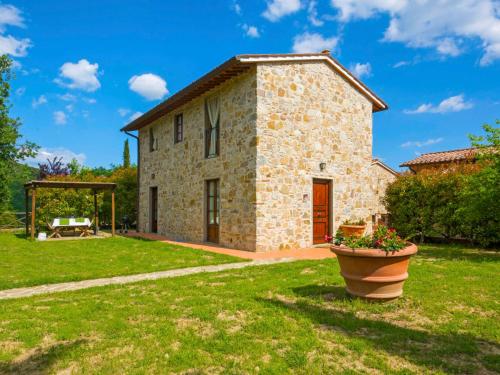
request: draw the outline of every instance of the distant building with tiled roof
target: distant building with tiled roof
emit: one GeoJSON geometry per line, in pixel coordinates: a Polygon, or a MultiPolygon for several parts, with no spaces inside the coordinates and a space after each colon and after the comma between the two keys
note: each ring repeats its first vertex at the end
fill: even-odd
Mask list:
{"type": "Polygon", "coordinates": [[[465,149],[460,149],[428,153],[423,154],[412,160],[400,164],[401,167],[408,167],[412,172],[417,173],[426,170],[439,168],[440,169],[465,164],[474,163],[478,152],[478,148],[463,148],[465,149]]]}

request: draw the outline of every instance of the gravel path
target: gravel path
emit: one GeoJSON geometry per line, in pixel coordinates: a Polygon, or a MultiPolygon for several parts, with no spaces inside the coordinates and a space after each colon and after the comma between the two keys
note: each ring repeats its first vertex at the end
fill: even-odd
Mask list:
{"type": "Polygon", "coordinates": [[[186,268],[140,274],[78,281],[19,288],[4,290],[0,290],[0,300],[5,299],[13,299],[33,296],[43,294],[71,291],[109,285],[134,283],[135,282],[147,280],[153,280],[183,276],[201,273],[210,273],[228,270],[245,268],[249,267],[291,262],[297,260],[293,258],[280,258],[282,259],[256,260],[248,262],[244,262],[186,268]]]}

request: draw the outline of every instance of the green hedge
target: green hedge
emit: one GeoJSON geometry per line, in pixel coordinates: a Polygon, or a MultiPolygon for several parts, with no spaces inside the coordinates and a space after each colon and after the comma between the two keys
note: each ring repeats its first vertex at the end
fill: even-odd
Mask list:
{"type": "Polygon", "coordinates": [[[488,134],[487,139],[488,145],[473,144],[482,148],[477,164],[466,166],[460,169],[435,171],[418,174],[403,174],[398,179],[388,186],[384,202],[391,218],[391,223],[400,233],[406,237],[422,240],[426,237],[441,236],[448,238],[463,238],[486,247],[500,245],[500,154],[498,144],[499,129],[491,127],[484,127],[488,134]]]}

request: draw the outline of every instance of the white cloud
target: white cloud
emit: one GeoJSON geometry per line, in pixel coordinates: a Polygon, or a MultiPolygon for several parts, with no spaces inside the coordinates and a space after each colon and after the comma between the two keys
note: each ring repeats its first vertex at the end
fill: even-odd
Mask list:
{"type": "Polygon", "coordinates": [[[396,13],[404,8],[408,2],[407,0],[331,0],[331,5],[339,10],[339,19],[344,22],[346,22],[355,19],[368,19],[380,12],[384,12],[396,13]]]}
{"type": "Polygon", "coordinates": [[[237,15],[241,15],[242,13],[242,9],[238,1],[234,0],[232,4],[231,8],[237,15]]]}
{"type": "Polygon", "coordinates": [[[65,106],[66,111],[69,112],[73,112],[74,108],[74,105],[73,104],[69,104],[65,106]]]}
{"type": "Polygon", "coordinates": [[[14,6],[10,5],[0,5],[0,32],[4,32],[6,26],[10,26],[25,27],[24,20],[19,9],[14,6]]]}
{"type": "Polygon", "coordinates": [[[321,34],[317,33],[313,33],[305,32],[305,33],[295,36],[292,49],[296,53],[320,52],[323,50],[333,50],[337,45],[338,41],[337,37],[324,38],[321,34]]]}
{"type": "Polygon", "coordinates": [[[257,27],[255,26],[244,24],[243,23],[242,28],[245,32],[246,35],[252,38],[258,38],[260,37],[260,33],[257,27]]]}
{"type": "Polygon", "coordinates": [[[457,112],[469,109],[473,107],[472,102],[464,101],[464,94],[453,96],[443,100],[436,106],[430,103],[423,104],[413,110],[405,110],[404,112],[408,114],[434,113],[440,113],[457,112]]]}
{"type": "Polygon", "coordinates": [[[38,153],[34,158],[30,158],[26,159],[26,163],[33,166],[37,166],[39,162],[40,163],[46,163],[47,159],[52,160],[56,157],[58,158],[62,157],[64,163],[69,163],[74,157],[80,164],[84,164],[87,156],[83,153],[76,153],[70,150],[63,147],[59,147],[57,148],[41,148],[38,153]]]}
{"type": "Polygon", "coordinates": [[[442,142],[445,139],[441,137],[440,138],[430,139],[423,141],[408,141],[400,145],[404,148],[411,147],[423,147],[435,144],[442,142]]]}
{"type": "Polygon", "coordinates": [[[139,112],[134,112],[129,118],[129,122],[133,121],[143,115],[143,112],[141,112],[137,111],[139,112]]]}
{"type": "Polygon", "coordinates": [[[385,31],[383,40],[391,42],[401,42],[412,48],[433,48],[440,54],[444,56],[457,56],[463,52],[460,46],[465,38],[473,42],[480,39],[483,50],[483,55],[480,60],[480,66],[488,65],[500,58],[500,7],[497,0],[465,0],[458,2],[454,0],[443,0],[439,1],[425,0],[331,0],[331,5],[339,10],[339,19],[344,22],[356,19],[367,19],[382,14],[388,14],[390,18],[389,25],[385,31]]]}
{"type": "Polygon", "coordinates": [[[121,117],[124,117],[128,115],[131,111],[130,109],[126,108],[119,108],[117,111],[121,117]]]}
{"type": "Polygon", "coordinates": [[[168,92],[166,85],[166,81],[159,76],[151,73],[147,73],[139,76],[135,75],[128,81],[129,89],[139,94],[148,100],[155,100],[162,99],[168,92]]]}
{"type": "Polygon", "coordinates": [[[62,95],[58,95],[59,98],[64,101],[69,101],[73,102],[77,101],[77,97],[76,96],[69,93],[66,93],[62,95]]]}
{"type": "Polygon", "coordinates": [[[16,90],[15,92],[17,96],[21,96],[24,95],[25,91],[26,93],[26,87],[22,86],[24,87],[21,87],[17,89],[16,90]]]}
{"type": "MultiPolygon", "coordinates": [[[[15,57],[22,57],[27,55],[28,48],[32,46],[31,40],[27,38],[19,39],[16,38],[11,35],[0,35],[0,54],[8,54],[15,57]]],[[[4,34],[8,26],[23,27],[25,26],[23,18],[19,9],[11,5],[4,5],[0,4],[0,34],[4,34]]]]}
{"type": "Polygon", "coordinates": [[[394,68],[399,68],[404,66],[411,65],[411,63],[412,62],[403,60],[398,62],[393,65],[394,68]]]}
{"type": "Polygon", "coordinates": [[[371,65],[368,61],[367,63],[357,63],[354,65],[350,67],[350,69],[354,76],[356,76],[359,80],[363,77],[370,77],[372,73],[372,70],[371,65]]]}
{"type": "Polygon", "coordinates": [[[437,51],[442,55],[455,57],[461,54],[462,50],[457,46],[456,41],[451,38],[446,38],[440,41],[439,41],[436,47],[437,51]]]}
{"type": "Polygon", "coordinates": [[[59,78],[54,81],[62,86],[74,89],[79,89],[90,92],[95,91],[101,87],[101,85],[97,77],[99,65],[97,63],[91,64],[87,59],[80,59],[77,63],[65,62],[60,68],[59,78]]]}
{"type": "Polygon", "coordinates": [[[267,6],[266,10],[262,14],[262,16],[272,22],[276,22],[285,16],[296,12],[300,9],[302,5],[300,0],[272,0],[267,2],[267,6]]]}
{"type": "Polygon", "coordinates": [[[10,35],[4,36],[0,34],[0,54],[7,54],[16,57],[23,57],[27,55],[27,49],[32,46],[31,40],[26,38],[22,39],[17,39],[10,35]]]}
{"type": "Polygon", "coordinates": [[[62,111],[57,111],[53,112],[53,117],[55,124],[59,125],[63,125],[67,123],[67,118],[66,114],[62,111]]]}
{"type": "Polygon", "coordinates": [[[41,105],[46,104],[48,101],[44,94],[39,97],[40,98],[34,98],[32,101],[32,106],[35,110],[37,108],[41,105]]]}
{"type": "Polygon", "coordinates": [[[318,19],[317,5],[317,1],[315,0],[310,0],[308,7],[308,19],[310,23],[314,26],[318,27],[323,26],[324,22],[324,21],[319,18],[318,19]]]}
{"type": "Polygon", "coordinates": [[[92,98],[83,98],[83,101],[88,104],[95,104],[97,102],[96,99],[92,98]]]}

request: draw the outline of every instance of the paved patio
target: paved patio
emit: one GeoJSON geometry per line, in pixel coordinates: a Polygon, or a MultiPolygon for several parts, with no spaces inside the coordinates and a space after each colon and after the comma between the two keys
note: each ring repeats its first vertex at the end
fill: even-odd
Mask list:
{"type": "Polygon", "coordinates": [[[333,258],[336,256],[329,250],[329,246],[320,246],[301,249],[279,250],[263,253],[246,251],[228,248],[208,243],[199,243],[193,242],[175,241],[170,238],[158,234],[130,231],[126,234],[121,235],[132,237],[139,237],[147,239],[159,241],[171,244],[183,246],[221,254],[229,255],[245,259],[257,260],[289,258],[304,260],[316,260],[328,258],[333,258]]]}

